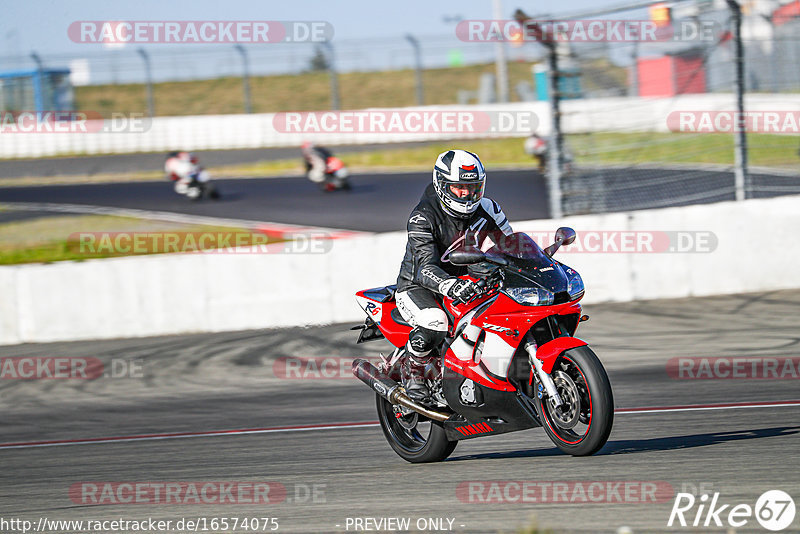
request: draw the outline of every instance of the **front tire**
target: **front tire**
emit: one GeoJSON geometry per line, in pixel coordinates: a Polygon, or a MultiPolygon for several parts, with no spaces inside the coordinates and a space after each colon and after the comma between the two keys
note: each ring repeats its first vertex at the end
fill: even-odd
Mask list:
{"type": "Polygon", "coordinates": [[[442,426],[438,423],[415,413],[416,418],[413,423],[402,418],[398,419],[392,404],[381,396],[376,394],[376,404],[380,423],[385,437],[392,448],[403,459],[411,463],[424,463],[441,461],[448,457],[456,447],[458,442],[448,440],[442,426]]]}
{"type": "Polygon", "coordinates": [[[575,456],[583,456],[592,455],[603,447],[607,441],[613,425],[614,406],[612,390],[606,372],[598,358],[588,346],[581,346],[564,352],[556,361],[551,374],[564,404],[557,409],[546,397],[542,400],[535,396],[535,403],[545,431],[556,446],[565,453],[575,456]]]}

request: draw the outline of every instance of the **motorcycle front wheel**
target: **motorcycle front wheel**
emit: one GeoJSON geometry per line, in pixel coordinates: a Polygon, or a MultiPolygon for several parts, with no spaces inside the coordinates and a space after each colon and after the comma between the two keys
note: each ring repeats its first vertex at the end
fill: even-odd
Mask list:
{"type": "Polygon", "coordinates": [[[556,446],[564,452],[574,456],[583,456],[592,455],[603,447],[607,441],[613,425],[614,405],[612,391],[608,377],[600,361],[588,346],[582,346],[565,351],[556,361],[551,374],[563,404],[559,407],[546,395],[541,399],[535,396],[535,403],[545,431],[556,446]]]}
{"type": "Polygon", "coordinates": [[[456,447],[458,442],[448,440],[442,426],[414,412],[405,415],[397,411],[389,401],[376,394],[376,402],[379,419],[383,432],[389,444],[400,457],[411,463],[424,463],[441,461],[448,457],[456,447]]]}

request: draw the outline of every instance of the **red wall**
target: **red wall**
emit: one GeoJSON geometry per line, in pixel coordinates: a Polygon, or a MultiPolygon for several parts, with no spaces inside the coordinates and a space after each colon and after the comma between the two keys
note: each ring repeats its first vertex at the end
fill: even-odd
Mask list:
{"type": "Polygon", "coordinates": [[[659,58],[654,58],[638,59],[639,96],[672,96],[675,94],[673,85],[672,62],[672,58],[668,56],[664,56],[659,58]]]}
{"type": "Polygon", "coordinates": [[[651,96],[655,97],[672,96],[677,94],[702,93],[706,92],[706,81],[702,58],[698,57],[664,56],[657,58],[647,58],[639,59],[637,64],[639,83],[639,96],[651,96]]]}

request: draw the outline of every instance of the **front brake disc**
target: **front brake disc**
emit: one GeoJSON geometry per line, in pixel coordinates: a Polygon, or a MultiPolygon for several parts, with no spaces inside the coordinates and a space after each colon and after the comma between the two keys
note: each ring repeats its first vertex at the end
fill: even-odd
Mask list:
{"type": "Polygon", "coordinates": [[[553,399],[548,399],[549,407],[549,411],[553,418],[553,422],[558,426],[564,429],[571,429],[575,427],[580,420],[581,410],[581,401],[578,389],[572,378],[567,374],[562,371],[554,371],[552,375],[558,393],[562,401],[561,407],[556,407],[553,399]]]}

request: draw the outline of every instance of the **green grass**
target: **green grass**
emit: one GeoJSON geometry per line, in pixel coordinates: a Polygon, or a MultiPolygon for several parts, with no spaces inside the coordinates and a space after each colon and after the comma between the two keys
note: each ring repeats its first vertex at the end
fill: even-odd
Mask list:
{"type": "MultiPolygon", "coordinates": [[[[578,165],[634,165],[647,163],[664,164],[709,164],[732,165],[734,161],[734,141],[731,135],[718,134],[646,133],[601,133],[597,134],[573,135],[565,137],[578,165]]],[[[342,153],[341,157],[352,170],[361,171],[392,169],[428,169],[438,153],[454,147],[467,149],[478,154],[487,168],[510,165],[533,166],[533,159],[523,152],[523,137],[486,140],[449,141],[418,147],[342,153]]],[[[752,134],[748,136],[750,165],[759,166],[797,168],[800,162],[797,152],[798,142],[797,137],[765,134],[752,134]]],[[[274,175],[302,169],[298,158],[213,168],[212,174],[235,176],[260,176],[274,175]]]]}
{"type": "MultiPolygon", "coordinates": [[[[156,115],[163,116],[243,113],[243,91],[241,78],[230,77],[216,79],[181,82],[167,82],[154,84],[154,96],[156,115]]],[[[251,77],[251,99],[254,113],[286,111],[330,110],[330,80],[327,72],[309,72],[300,74],[251,77]]],[[[406,70],[343,73],[339,75],[341,109],[361,109],[369,107],[400,107],[417,105],[414,71],[406,70]]],[[[99,112],[107,118],[113,113],[143,113],[147,111],[145,86],[141,84],[75,86],[75,109],[99,112]]],[[[484,64],[426,70],[422,73],[426,105],[457,103],[458,89],[477,90],[481,74],[495,72],[495,64],[484,64]]],[[[584,66],[583,88],[588,91],[625,86],[626,70],[602,60],[597,60],[584,66]]],[[[521,80],[533,83],[532,64],[527,62],[509,62],[508,67],[512,101],[518,100],[514,89],[521,80]]]]}
{"type": "MultiPolygon", "coordinates": [[[[579,166],[661,164],[699,164],[734,165],[734,139],[730,134],[645,133],[592,133],[566,136],[568,146],[579,166]]],[[[454,147],[467,149],[478,154],[488,169],[500,166],[534,167],[534,162],[523,150],[524,138],[505,138],[501,139],[448,141],[412,147],[396,148],[388,147],[381,150],[340,153],[341,157],[353,172],[378,172],[390,170],[428,170],[438,153],[454,147]]],[[[800,165],[797,136],[762,134],[749,134],[749,165],[797,170],[800,165]]],[[[304,171],[298,148],[298,157],[222,166],[215,166],[213,161],[204,161],[213,178],[301,175],[304,171]]],[[[140,180],[164,180],[163,172],[159,170],[143,170],[138,172],[87,176],[62,176],[7,178],[1,181],[0,187],[23,186],[39,184],[110,182],[140,180]]]]}
{"type": "MultiPolygon", "coordinates": [[[[680,163],[698,163],[732,165],[734,161],[734,137],[730,134],[647,133],[598,133],[567,136],[570,147],[575,154],[578,162],[589,165],[593,163],[608,164],[680,163]]],[[[797,168],[800,163],[797,152],[798,140],[796,136],[764,134],[748,134],[749,164],[754,166],[787,167],[797,168]]]]}
{"type": "MultiPolygon", "coordinates": [[[[166,253],[179,251],[210,250],[226,244],[216,240],[216,236],[240,236],[241,245],[274,243],[280,240],[254,231],[238,228],[171,223],[110,216],[52,216],[0,224],[0,265],[11,265],[29,263],[48,263],[57,261],[80,260],[166,253]],[[164,241],[165,236],[174,236],[176,245],[165,246],[164,241]],[[123,234],[125,239],[115,244],[114,235],[123,234]],[[157,241],[147,238],[146,234],[155,234],[161,237],[157,241]],[[142,237],[138,245],[132,240],[137,235],[142,237]],[[201,236],[208,236],[205,241],[201,241],[201,236]]],[[[232,246],[237,245],[233,237],[227,245],[232,246]]]]}

